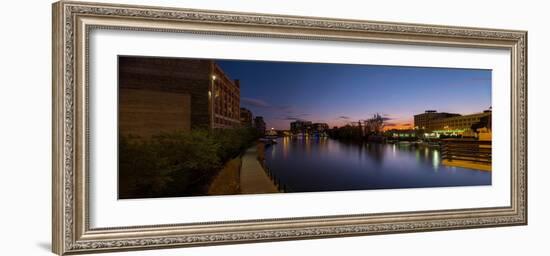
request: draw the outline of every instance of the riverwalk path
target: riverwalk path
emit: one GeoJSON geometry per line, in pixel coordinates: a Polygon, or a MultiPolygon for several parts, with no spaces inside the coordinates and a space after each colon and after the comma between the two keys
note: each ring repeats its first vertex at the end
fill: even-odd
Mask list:
{"type": "Polygon", "coordinates": [[[263,168],[257,159],[258,155],[258,150],[256,145],[249,148],[245,153],[242,158],[242,164],[240,176],[240,186],[241,194],[273,193],[279,192],[277,188],[265,172],[263,168]]]}

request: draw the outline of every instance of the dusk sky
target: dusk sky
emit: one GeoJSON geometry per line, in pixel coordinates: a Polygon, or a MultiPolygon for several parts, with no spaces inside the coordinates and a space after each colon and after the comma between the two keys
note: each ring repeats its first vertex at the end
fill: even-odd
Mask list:
{"type": "Polygon", "coordinates": [[[344,125],[354,121],[367,119],[378,113],[387,119],[387,128],[410,128],[413,124],[413,115],[422,113],[426,110],[464,114],[478,113],[491,107],[491,70],[406,67],[363,65],[248,61],[223,60],[217,62],[230,78],[241,80],[241,106],[251,110],[254,116],[263,116],[268,128],[289,129],[290,122],[297,120],[328,123],[330,127],[344,125]]]}

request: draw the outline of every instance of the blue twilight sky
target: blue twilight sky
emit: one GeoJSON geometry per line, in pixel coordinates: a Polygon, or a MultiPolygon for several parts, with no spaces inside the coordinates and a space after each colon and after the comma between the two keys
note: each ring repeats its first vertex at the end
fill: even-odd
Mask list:
{"type": "Polygon", "coordinates": [[[384,66],[312,63],[217,60],[218,64],[231,78],[241,80],[241,106],[250,109],[254,116],[263,116],[269,128],[282,129],[289,129],[290,122],[297,120],[304,120],[327,123],[331,126],[341,126],[351,122],[369,118],[378,113],[387,118],[388,127],[405,128],[413,126],[413,115],[429,110],[433,110],[463,114],[478,113],[491,107],[491,70],[384,66]]]}

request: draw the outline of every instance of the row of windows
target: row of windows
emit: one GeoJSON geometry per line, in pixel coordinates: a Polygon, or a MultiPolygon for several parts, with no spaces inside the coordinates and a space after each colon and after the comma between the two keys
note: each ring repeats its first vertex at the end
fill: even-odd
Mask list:
{"type": "Polygon", "coordinates": [[[432,122],[435,124],[459,124],[474,123],[479,122],[479,119],[469,119],[465,120],[453,120],[437,121],[432,122]]]}
{"type": "Polygon", "coordinates": [[[231,118],[239,119],[239,112],[240,106],[238,90],[235,88],[230,88],[231,84],[230,85],[220,82],[216,82],[215,105],[215,113],[221,115],[231,118]]]}
{"type": "Polygon", "coordinates": [[[225,125],[230,126],[237,125],[240,123],[238,122],[232,121],[222,118],[216,117],[215,119],[215,123],[221,125],[225,125]]]}
{"type": "Polygon", "coordinates": [[[482,116],[469,117],[465,116],[460,116],[462,117],[455,117],[434,119],[416,118],[415,119],[416,122],[424,122],[439,123],[443,123],[462,122],[478,122],[482,116]]]}
{"type": "Polygon", "coordinates": [[[227,104],[221,104],[217,103],[215,106],[215,113],[223,116],[236,119],[240,118],[238,110],[239,109],[236,104],[232,106],[231,106],[227,104]]]}

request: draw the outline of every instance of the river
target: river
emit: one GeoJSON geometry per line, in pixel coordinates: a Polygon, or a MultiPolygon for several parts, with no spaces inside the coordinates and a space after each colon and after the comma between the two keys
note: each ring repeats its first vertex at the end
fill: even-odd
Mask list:
{"type": "Polygon", "coordinates": [[[491,185],[491,172],[442,165],[439,149],[397,144],[350,144],[327,138],[307,139],[294,139],[286,137],[276,139],[278,143],[267,147],[265,151],[265,164],[280,184],[284,186],[288,192],[306,192],[407,188],[436,187],[491,185]]]}

